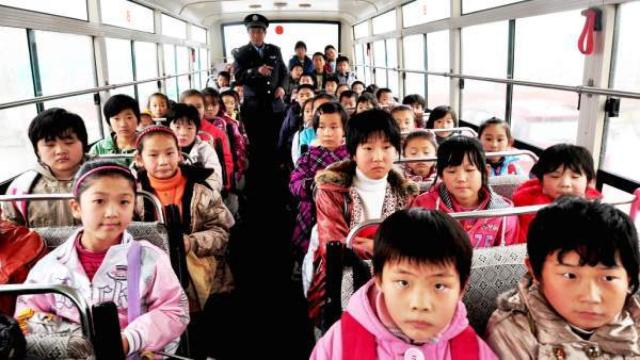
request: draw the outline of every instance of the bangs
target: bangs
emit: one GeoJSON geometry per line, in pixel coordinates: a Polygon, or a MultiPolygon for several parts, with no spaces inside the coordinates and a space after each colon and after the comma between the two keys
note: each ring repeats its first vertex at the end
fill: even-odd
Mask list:
{"type": "Polygon", "coordinates": [[[73,128],[69,128],[63,129],[58,127],[52,126],[47,133],[44,134],[41,138],[45,139],[45,141],[54,141],[58,139],[63,140],[79,139],[73,128]]]}

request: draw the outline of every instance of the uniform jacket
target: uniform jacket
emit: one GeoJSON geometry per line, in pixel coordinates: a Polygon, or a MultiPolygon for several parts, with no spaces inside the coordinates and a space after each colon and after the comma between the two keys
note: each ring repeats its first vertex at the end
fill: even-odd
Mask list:
{"type": "Polygon", "coordinates": [[[519,175],[525,173],[523,169],[518,165],[519,159],[517,156],[503,156],[499,162],[495,163],[487,162],[488,165],[490,165],[490,176],[513,175],[519,175]]]}
{"type": "Polygon", "coordinates": [[[313,72],[314,66],[312,60],[306,54],[302,62],[297,56],[298,55],[294,55],[290,58],[289,63],[288,70],[290,71],[295,64],[301,64],[303,67],[303,74],[310,74],[313,72]]]}
{"type": "MultiPolygon", "coordinates": [[[[70,226],[80,224],[74,218],[71,211],[68,200],[52,200],[48,201],[29,201],[1,202],[3,218],[24,226],[31,227],[70,226]]],[[[59,180],[54,176],[49,167],[39,162],[35,168],[24,173],[14,179],[7,190],[7,194],[15,195],[36,194],[70,193],[72,189],[72,180],[65,181],[59,180]]]]}
{"type": "Polygon", "coordinates": [[[288,76],[288,70],[282,58],[281,52],[279,47],[275,45],[265,43],[263,46],[263,56],[261,57],[259,53],[251,43],[239,48],[235,56],[234,73],[236,81],[243,84],[244,96],[245,100],[255,97],[273,100],[275,91],[277,87],[287,88],[288,76]],[[258,72],[258,68],[265,64],[273,67],[271,75],[267,76],[263,76],[258,72]]]}
{"type": "MultiPolygon", "coordinates": [[[[208,177],[211,170],[187,166],[181,166],[181,170],[187,181],[182,200],[182,220],[183,232],[190,241],[192,250],[187,254],[187,264],[192,279],[193,291],[188,291],[192,300],[197,300],[202,307],[210,294],[229,291],[233,288],[233,279],[226,260],[227,248],[230,229],[235,223],[232,215],[223,203],[219,192],[211,189],[204,182],[208,177]]],[[[143,190],[153,192],[146,171],[138,173],[138,179],[143,190]]],[[[150,209],[144,207],[149,202],[138,201],[138,213],[143,213],[143,219],[152,217],[150,209]]]]}
{"type": "MultiPolygon", "coordinates": [[[[308,299],[310,303],[310,315],[312,319],[317,319],[324,301],[325,266],[323,259],[325,255],[327,242],[336,240],[345,241],[350,229],[365,220],[365,209],[361,199],[352,185],[355,176],[356,164],[351,160],[345,160],[331,165],[326,169],[317,173],[315,180],[317,187],[316,197],[317,225],[319,240],[319,246],[314,255],[314,276],[308,292],[308,299]]],[[[402,174],[392,169],[388,175],[388,183],[382,211],[382,218],[385,218],[394,212],[409,206],[417,195],[419,191],[417,184],[404,178],[402,174]]],[[[354,246],[354,251],[361,256],[364,256],[364,250],[354,246]]]]}
{"type": "MultiPolygon", "coordinates": [[[[459,222],[467,233],[474,248],[506,245],[510,245],[515,243],[517,239],[518,229],[517,216],[506,216],[502,217],[483,218],[463,220],[459,222]]],[[[433,189],[417,197],[413,205],[415,207],[440,210],[446,213],[453,213],[463,211],[446,189],[444,183],[440,183],[435,185],[433,189]]],[[[477,210],[486,210],[513,207],[513,203],[499,195],[492,192],[488,189],[482,189],[481,203],[477,210]]]]}
{"type": "MultiPolygon", "coordinates": [[[[118,148],[117,143],[115,139],[115,133],[111,133],[111,135],[97,142],[90,148],[89,153],[90,156],[94,156],[114,154],[134,154],[136,149],[121,150],[123,149],[118,148]]],[[[130,165],[133,159],[118,159],[114,161],[116,161],[126,166],[130,165]]]]}
{"type": "MultiPolygon", "coordinates": [[[[141,301],[142,314],[132,322],[128,323],[127,311],[129,302],[127,290],[128,283],[127,272],[127,254],[133,239],[127,231],[123,233],[121,243],[110,247],[102,263],[95,274],[92,281],[89,280],[79,260],[75,246],[78,237],[83,230],[79,228],[69,239],[38,262],[28,275],[26,284],[59,284],[73,286],[90,305],[112,300],[117,306],[119,322],[123,333],[129,342],[131,353],[142,350],[162,350],[175,345],[189,322],[187,298],[172,269],[169,258],[163,251],[144,240],[140,241],[142,262],[140,273],[139,292],[142,296],[141,301]]],[[[16,315],[27,307],[39,312],[53,313],[74,323],[80,323],[78,311],[68,298],[55,294],[40,294],[19,296],[16,307],[16,315]]]]}
{"type": "MultiPolygon", "coordinates": [[[[381,322],[375,303],[378,292],[372,279],[352,296],[346,310],[357,322],[376,338],[376,355],[379,360],[398,360],[410,358],[410,351],[418,351],[422,353],[423,359],[444,360],[452,360],[449,341],[458,335],[468,327],[467,312],[464,304],[460,301],[450,323],[436,343],[426,343],[422,345],[414,345],[395,335],[381,322]]],[[[343,337],[341,323],[337,321],[319,341],[316,345],[311,356],[311,360],[341,359],[343,355],[343,337]]],[[[476,335],[478,342],[478,359],[498,359],[486,343],[476,335]]]]}
{"type": "Polygon", "coordinates": [[[640,304],[638,295],[629,296],[622,312],[612,323],[596,329],[589,339],[585,340],[574,332],[569,325],[549,304],[539,290],[539,286],[526,274],[519,283],[517,288],[501,295],[498,299],[498,307],[489,320],[487,331],[487,341],[496,353],[503,358],[528,359],[640,359],[640,304]]]}
{"type": "MultiPolygon", "coordinates": [[[[542,192],[542,182],[536,178],[525,182],[518,187],[513,194],[512,199],[514,204],[518,207],[523,206],[551,204],[554,200],[550,197],[542,192]]],[[[527,240],[527,235],[529,227],[535,216],[535,214],[526,214],[522,215],[519,215],[519,233],[517,243],[525,243],[527,240]]],[[[602,194],[592,187],[587,187],[586,194],[586,199],[598,199],[602,197],[602,194]]]]}
{"type": "Polygon", "coordinates": [[[293,232],[292,241],[296,249],[300,256],[306,253],[309,243],[311,229],[315,223],[316,219],[315,203],[313,198],[314,178],[317,172],[324,169],[328,166],[342,160],[348,159],[349,155],[345,145],[342,145],[332,151],[326,148],[320,146],[316,147],[312,147],[304,154],[298,160],[295,168],[291,174],[289,188],[293,196],[299,201],[296,222],[293,232]]]}
{"type": "Polygon", "coordinates": [[[213,173],[206,180],[211,187],[213,189],[219,192],[223,189],[222,168],[219,158],[215,151],[210,144],[198,138],[196,138],[195,142],[191,148],[188,155],[192,161],[203,166],[204,168],[213,169],[213,173]]]}

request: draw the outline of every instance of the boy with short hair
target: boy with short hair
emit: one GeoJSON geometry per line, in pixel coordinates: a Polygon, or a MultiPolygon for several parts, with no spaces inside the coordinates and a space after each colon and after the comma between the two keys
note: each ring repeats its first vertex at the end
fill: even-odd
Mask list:
{"type": "Polygon", "coordinates": [[[336,92],[339,82],[336,76],[330,76],[325,79],[324,85],[324,89],[326,93],[331,95],[334,96],[336,95],[336,92]]]}
{"type": "Polygon", "coordinates": [[[410,106],[413,110],[415,115],[415,128],[425,128],[424,118],[424,114],[426,107],[426,102],[423,96],[416,94],[410,94],[403,98],[402,104],[410,106]]]}
{"type": "Polygon", "coordinates": [[[395,102],[394,100],[392,91],[388,88],[381,88],[376,91],[375,95],[379,105],[382,109],[388,110],[393,106],[395,102]]]}
{"type": "MultiPolygon", "coordinates": [[[[140,122],[140,113],[138,101],[128,95],[118,94],[109,98],[105,104],[103,110],[104,116],[108,121],[111,131],[110,136],[95,143],[88,152],[92,156],[112,154],[133,154],[135,151],[135,142],[137,135],[137,128],[140,122]]],[[[132,160],[120,160],[121,163],[129,165],[132,160]]]]}
{"type": "MultiPolygon", "coordinates": [[[[88,147],[88,137],[85,125],[81,117],[62,108],[51,108],[40,113],[32,121],[28,130],[29,137],[38,160],[38,164],[31,170],[25,172],[12,181],[7,191],[9,195],[63,193],[70,193],[74,175],[85,160],[84,154],[88,147]]],[[[72,214],[68,201],[52,200],[50,201],[31,201],[2,202],[2,217],[19,225],[30,227],[68,226],[77,224],[72,214]]]]}
{"type": "Polygon", "coordinates": [[[640,329],[640,302],[637,293],[640,269],[637,231],[627,215],[610,205],[575,197],[564,197],[552,205],[539,211],[529,230],[527,245],[528,257],[525,262],[529,271],[519,283],[517,288],[500,296],[497,309],[489,320],[487,331],[487,341],[501,358],[528,359],[640,359],[639,333],[640,329]]]}
{"type": "Polygon", "coordinates": [[[349,115],[351,115],[355,112],[357,100],[357,94],[351,90],[347,90],[340,94],[339,101],[339,103],[342,105],[349,115]]]}
{"type": "Polygon", "coordinates": [[[349,58],[345,56],[339,56],[336,61],[336,75],[340,84],[346,84],[350,86],[355,80],[355,75],[351,71],[349,62],[349,58]]]}

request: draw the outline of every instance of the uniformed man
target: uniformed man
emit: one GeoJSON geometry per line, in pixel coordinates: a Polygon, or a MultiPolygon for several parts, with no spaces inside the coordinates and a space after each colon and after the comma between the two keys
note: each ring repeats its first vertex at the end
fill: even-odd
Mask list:
{"type": "Polygon", "coordinates": [[[275,153],[277,138],[285,110],[284,99],[288,78],[288,72],[279,47],[271,44],[266,44],[264,40],[269,22],[267,18],[259,14],[250,14],[243,19],[250,38],[250,43],[240,48],[234,53],[235,57],[234,70],[235,79],[243,85],[244,99],[241,109],[241,116],[246,128],[253,154],[261,156],[257,161],[263,160],[262,156],[267,156],[275,153]]]}

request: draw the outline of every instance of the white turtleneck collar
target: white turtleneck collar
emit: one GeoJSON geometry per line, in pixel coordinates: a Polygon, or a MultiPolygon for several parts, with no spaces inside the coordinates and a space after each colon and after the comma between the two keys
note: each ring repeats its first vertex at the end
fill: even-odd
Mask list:
{"type": "Polygon", "coordinates": [[[387,184],[388,174],[380,179],[371,179],[364,174],[360,169],[356,167],[356,175],[353,182],[353,185],[356,191],[363,201],[363,205],[365,212],[366,219],[380,218],[382,216],[382,212],[387,184]]]}

